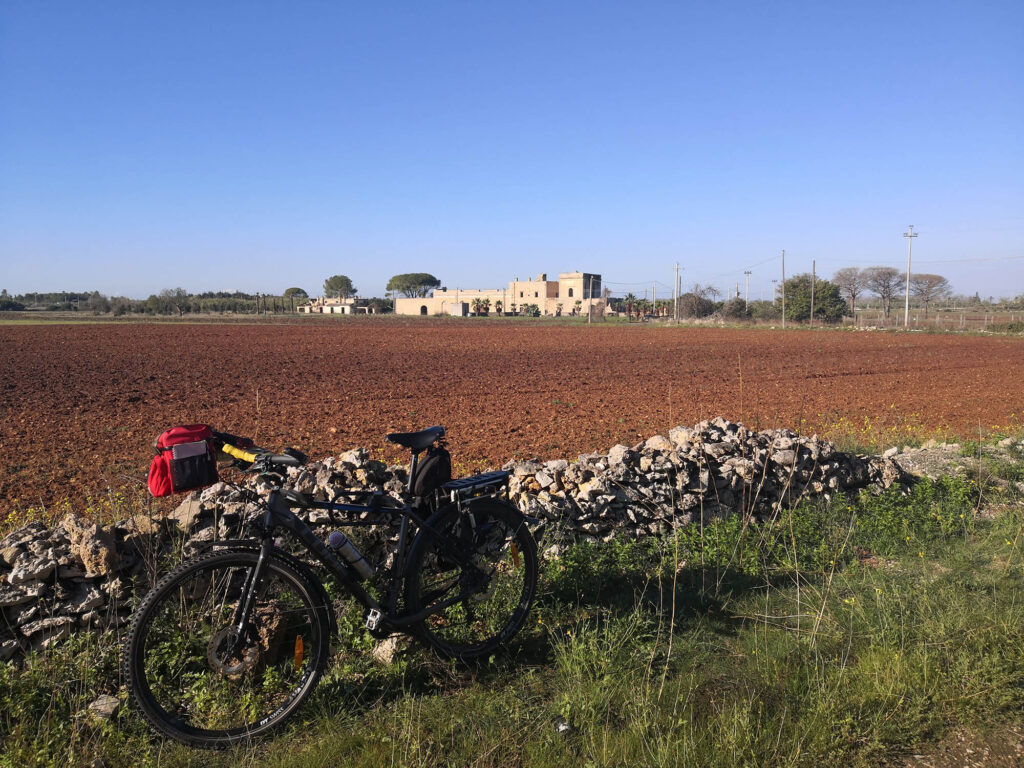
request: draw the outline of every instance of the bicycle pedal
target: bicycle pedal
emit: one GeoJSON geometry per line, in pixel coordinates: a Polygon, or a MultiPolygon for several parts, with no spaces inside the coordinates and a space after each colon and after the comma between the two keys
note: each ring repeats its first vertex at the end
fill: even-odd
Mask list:
{"type": "Polygon", "coordinates": [[[368,611],[365,625],[368,630],[372,632],[378,629],[382,620],[382,615],[381,611],[375,609],[371,609],[368,611]]]}

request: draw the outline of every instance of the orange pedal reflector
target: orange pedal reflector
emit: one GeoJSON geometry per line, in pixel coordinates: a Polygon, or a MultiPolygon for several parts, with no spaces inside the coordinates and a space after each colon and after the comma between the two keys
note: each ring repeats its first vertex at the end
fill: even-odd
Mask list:
{"type": "Polygon", "coordinates": [[[295,640],[294,657],[294,665],[296,672],[300,669],[304,656],[304,644],[302,635],[298,635],[295,640]]]}
{"type": "Polygon", "coordinates": [[[511,542],[510,545],[514,566],[518,568],[520,564],[519,552],[514,542],[511,542]]]}

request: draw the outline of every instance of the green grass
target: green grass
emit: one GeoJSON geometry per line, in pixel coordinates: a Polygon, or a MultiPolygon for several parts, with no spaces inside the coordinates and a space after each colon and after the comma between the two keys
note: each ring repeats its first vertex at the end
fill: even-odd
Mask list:
{"type": "Polygon", "coordinates": [[[131,708],[122,708],[111,724],[95,726],[79,715],[98,693],[118,691],[115,637],[78,637],[47,657],[33,656],[24,665],[0,665],[0,766],[84,765],[99,755],[107,766],[252,766],[391,765],[558,766],[873,766],[958,728],[1021,721],[1024,693],[1024,514],[1019,497],[960,479],[919,483],[908,497],[894,492],[803,506],[762,524],[735,519],[682,529],[674,536],[575,547],[544,570],[538,607],[511,652],[472,668],[444,663],[414,645],[388,666],[370,661],[356,610],[342,615],[339,649],[326,677],[298,718],[273,740],[223,753],[197,752],[155,739],[131,708]],[[1002,510],[996,516],[976,516],[981,500],[1002,510]]]}

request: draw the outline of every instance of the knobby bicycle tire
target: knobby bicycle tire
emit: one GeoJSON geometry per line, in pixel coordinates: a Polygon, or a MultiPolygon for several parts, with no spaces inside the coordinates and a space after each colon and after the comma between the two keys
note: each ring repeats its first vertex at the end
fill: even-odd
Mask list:
{"type": "Polygon", "coordinates": [[[480,499],[462,511],[455,505],[444,507],[429,519],[411,547],[406,585],[406,606],[411,613],[456,598],[456,602],[432,614],[416,627],[417,635],[443,657],[469,660],[488,655],[505,643],[522,627],[535,596],[538,572],[536,545],[522,515],[508,504],[494,499],[480,499]],[[465,556],[463,564],[459,565],[441,543],[441,536],[455,544],[465,556]]]}
{"type": "Polygon", "coordinates": [[[181,564],[163,577],[143,600],[134,616],[123,654],[124,674],[134,701],[147,720],[163,734],[192,746],[217,748],[263,736],[290,718],[316,686],[328,660],[332,620],[314,576],[299,564],[272,555],[268,560],[265,579],[252,611],[246,638],[232,655],[225,651],[234,644],[230,622],[247,576],[260,557],[257,551],[228,550],[211,553],[181,564]]]}

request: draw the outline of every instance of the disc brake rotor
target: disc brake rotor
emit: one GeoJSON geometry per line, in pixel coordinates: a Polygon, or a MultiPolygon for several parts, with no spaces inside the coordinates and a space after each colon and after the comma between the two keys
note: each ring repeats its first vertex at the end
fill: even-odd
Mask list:
{"type": "Polygon", "coordinates": [[[212,669],[223,676],[230,678],[238,677],[255,667],[259,659],[260,651],[259,647],[254,645],[248,645],[237,652],[230,658],[226,656],[226,651],[234,641],[232,629],[226,628],[213,635],[208,645],[207,658],[212,669]]]}

